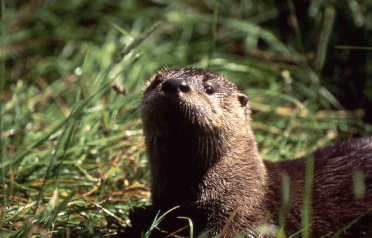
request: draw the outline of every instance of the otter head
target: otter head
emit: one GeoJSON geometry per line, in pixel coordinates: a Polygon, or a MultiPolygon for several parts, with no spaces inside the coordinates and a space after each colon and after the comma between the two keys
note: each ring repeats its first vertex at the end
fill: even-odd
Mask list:
{"type": "Polygon", "coordinates": [[[248,100],[247,96],[241,93],[234,84],[223,77],[207,71],[199,69],[183,69],[166,69],[158,71],[146,84],[143,95],[143,101],[141,109],[145,132],[146,136],[153,134],[160,136],[167,136],[197,133],[195,136],[201,136],[204,134],[213,134],[217,137],[227,129],[233,130],[235,123],[249,125],[249,115],[248,100]]]}

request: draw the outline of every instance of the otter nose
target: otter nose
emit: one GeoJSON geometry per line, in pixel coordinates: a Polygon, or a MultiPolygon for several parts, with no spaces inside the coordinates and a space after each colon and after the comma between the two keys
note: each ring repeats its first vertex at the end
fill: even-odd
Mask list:
{"type": "Polygon", "coordinates": [[[189,91],[190,89],[189,84],[188,86],[184,79],[172,78],[167,80],[163,83],[163,84],[161,88],[162,91],[169,93],[174,93],[183,92],[185,93],[189,91]]]}

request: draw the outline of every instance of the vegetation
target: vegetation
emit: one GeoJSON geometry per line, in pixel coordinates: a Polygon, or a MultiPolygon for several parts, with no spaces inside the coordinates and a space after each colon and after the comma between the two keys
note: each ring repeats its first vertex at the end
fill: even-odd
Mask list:
{"type": "MultiPolygon", "coordinates": [[[[280,25],[270,25],[280,17],[282,6],[290,10],[288,16],[295,22],[295,9],[292,0],[280,5],[270,1],[249,0],[243,1],[206,0],[192,1],[163,1],[141,0],[107,1],[74,0],[58,1],[1,1],[0,76],[0,237],[100,237],[114,234],[128,225],[127,217],[131,207],[149,205],[148,172],[139,111],[142,85],[156,70],[165,67],[200,67],[225,76],[233,81],[249,96],[253,120],[252,124],[263,158],[271,160],[284,160],[299,157],[334,141],[372,133],[372,126],[361,121],[365,110],[349,111],[344,109],[323,82],[322,70],[326,61],[334,17],[338,3],[331,1],[312,1],[310,10],[312,40],[300,38],[304,31],[301,24],[292,24],[292,31],[285,40],[280,34],[280,25]]],[[[358,22],[370,16],[354,10],[355,5],[361,9],[366,6],[351,0],[343,8],[352,12],[351,18],[358,22]]],[[[372,29],[365,24],[363,29],[372,29]]],[[[369,47],[357,50],[368,51],[369,47]]],[[[367,69],[372,67],[370,60],[367,69]]]]}

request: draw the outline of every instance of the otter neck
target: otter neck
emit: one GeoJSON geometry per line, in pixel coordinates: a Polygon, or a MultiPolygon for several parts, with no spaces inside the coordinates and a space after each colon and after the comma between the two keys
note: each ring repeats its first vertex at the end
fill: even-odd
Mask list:
{"type": "Polygon", "coordinates": [[[154,136],[146,137],[148,152],[150,159],[152,182],[151,186],[153,203],[156,204],[161,203],[168,206],[173,205],[185,205],[178,202],[180,201],[189,205],[199,202],[201,197],[205,192],[204,184],[208,184],[210,180],[220,179],[224,179],[225,174],[218,174],[219,167],[228,167],[232,160],[235,166],[241,164],[241,169],[251,170],[263,167],[263,163],[258,154],[256,143],[254,137],[246,136],[239,138],[224,136],[224,137],[213,134],[203,134],[195,137],[196,132],[191,131],[185,134],[174,134],[166,136],[154,136]],[[246,166],[248,161],[249,166],[246,166]]]}

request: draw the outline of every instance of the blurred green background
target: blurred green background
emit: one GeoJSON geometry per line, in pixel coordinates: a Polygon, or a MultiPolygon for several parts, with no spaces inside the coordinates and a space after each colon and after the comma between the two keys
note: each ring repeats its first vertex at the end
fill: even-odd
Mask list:
{"type": "Polygon", "coordinates": [[[127,226],[127,216],[132,206],[149,205],[148,172],[139,111],[143,83],[157,70],[166,67],[197,67],[207,69],[231,79],[249,96],[252,110],[252,124],[263,158],[271,160],[284,160],[300,157],[332,142],[372,134],[372,42],[372,1],[340,0],[297,1],[265,0],[179,0],[175,1],[149,0],[96,1],[84,0],[1,0],[0,77],[0,166],[0,219],[1,237],[99,237],[113,235],[127,226]]]}

